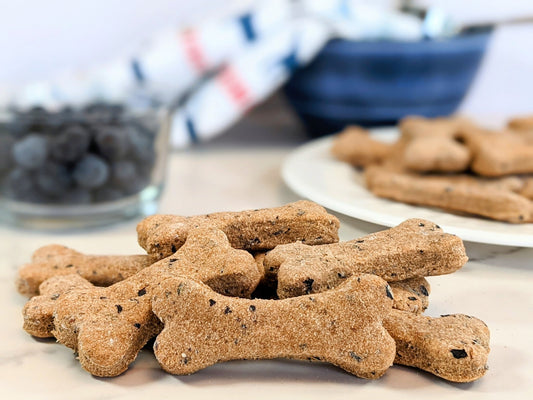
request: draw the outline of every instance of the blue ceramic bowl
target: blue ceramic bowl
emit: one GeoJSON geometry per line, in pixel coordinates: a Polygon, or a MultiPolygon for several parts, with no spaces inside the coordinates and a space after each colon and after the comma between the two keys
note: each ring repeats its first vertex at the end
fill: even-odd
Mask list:
{"type": "Polygon", "coordinates": [[[327,44],[311,64],[296,71],[284,89],[288,100],[302,120],[311,136],[319,136],[337,131],[349,124],[357,124],[365,126],[390,125],[407,115],[419,115],[430,117],[450,115],[456,110],[471,84],[481,62],[491,34],[490,29],[463,34],[447,40],[424,40],[416,42],[359,42],[343,40],[334,40],[327,44]]]}

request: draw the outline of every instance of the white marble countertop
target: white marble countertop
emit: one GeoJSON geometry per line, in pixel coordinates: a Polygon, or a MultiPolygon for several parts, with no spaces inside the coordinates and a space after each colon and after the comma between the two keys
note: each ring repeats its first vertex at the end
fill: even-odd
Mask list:
{"type": "MultiPolygon", "coordinates": [[[[87,253],[114,254],[140,253],[142,249],[136,244],[135,220],[106,228],[67,234],[48,234],[0,227],[0,314],[4,322],[0,343],[0,386],[2,399],[109,399],[152,398],[213,399],[250,397],[255,399],[288,398],[320,399],[325,398],[442,399],[522,399],[533,398],[533,266],[533,249],[528,249],[465,243],[470,260],[460,271],[450,275],[428,278],[432,287],[429,309],[425,313],[432,316],[450,313],[463,313],[476,316],[485,321],[491,330],[491,349],[488,374],[474,383],[454,384],[411,368],[394,366],[380,380],[368,381],[354,377],[339,369],[328,365],[284,360],[230,362],[214,366],[191,376],[179,377],[163,373],[150,350],[144,350],[128,371],[119,377],[104,379],[93,377],[81,369],[71,350],[50,340],[36,340],[23,331],[21,311],[26,299],[17,293],[14,286],[15,273],[19,265],[29,260],[32,252],[40,246],[51,243],[61,243],[87,253]]],[[[297,196],[284,186],[279,173],[282,160],[303,137],[297,137],[279,144],[274,139],[268,147],[255,142],[235,146],[218,143],[172,155],[169,180],[161,202],[160,212],[188,215],[217,211],[277,206],[297,200],[297,196]]],[[[341,222],[340,240],[347,240],[384,228],[339,215],[341,222]]]]}

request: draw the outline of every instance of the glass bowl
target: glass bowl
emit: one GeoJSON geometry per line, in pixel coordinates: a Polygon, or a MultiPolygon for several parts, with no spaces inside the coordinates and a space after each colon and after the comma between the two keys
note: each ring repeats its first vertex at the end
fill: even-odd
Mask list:
{"type": "Polygon", "coordinates": [[[141,215],[148,215],[157,212],[158,201],[164,185],[169,138],[170,120],[168,112],[164,108],[137,107],[100,103],[93,103],[80,108],[64,107],[54,110],[37,107],[27,110],[12,110],[0,113],[0,219],[5,223],[39,229],[76,229],[108,224],[141,215]]]}

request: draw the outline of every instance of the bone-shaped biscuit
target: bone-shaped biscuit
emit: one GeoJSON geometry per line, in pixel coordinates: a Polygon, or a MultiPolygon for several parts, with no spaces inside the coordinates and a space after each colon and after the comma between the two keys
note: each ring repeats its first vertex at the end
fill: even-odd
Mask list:
{"type": "Polygon", "coordinates": [[[533,203],[524,197],[511,191],[497,189],[486,185],[473,185],[466,183],[461,183],[453,179],[448,180],[442,177],[420,176],[396,172],[377,166],[373,166],[366,169],[365,173],[366,183],[370,191],[378,196],[417,205],[432,206],[454,211],[464,212],[489,218],[514,223],[523,223],[533,220],[533,203]]]}
{"type": "Polygon", "coordinates": [[[446,274],[456,271],[464,265],[468,259],[461,239],[454,235],[444,233],[438,225],[422,219],[410,219],[393,228],[346,242],[315,246],[309,246],[299,243],[278,246],[266,254],[263,263],[267,271],[278,271],[278,297],[284,298],[328,290],[338,285],[353,274],[368,273],[375,274],[390,282],[416,277],[446,274]]]}
{"type": "Polygon", "coordinates": [[[471,121],[464,117],[438,118],[427,118],[419,116],[410,116],[402,119],[399,124],[399,129],[403,139],[410,140],[422,137],[431,137],[452,138],[457,137],[460,131],[473,125],[471,121]]]}
{"type": "Polygon", "coordinates": [[[27,302],[23,309],[23,329],[31,335],[37,337],[45,338],[46,337],[52,337],[53,323],[53,314],[56,303],[61,295],[75,289],[88,289],[94,287],[91,283],[77,274],[53,276],[42,283],[39,287],[40,296],[34,297],[27,302]]]}
{"type": "Polygon", "coordinates": [[[459,172],[467,169],[471,160],[471,155],[469,149],[462,144],[450,138],[437,136],[429,136],[427,137],[421,137],[414,139],[407,144],[404,151],[403,158],[404,164],[408,169],[419,172],[459,172]]]}
{"type": "Polygon", "coordinates": [[[471,382],[483,376],[487,369],[490,333],[486,325],[479,319],[469,316],[459,314],[453,315],[446,315],[436,318],[395,310],[390,313],[382,322],[395,341],[397,354],[394,363],[418,368],[453,382],[471,382]]]}
{"type": "MultiPolygon", "coordinates": [[[[393,308],[418,313],[422,313],[429,305],[428,297],[430,293],[430,283],[423,277],[413,277],[401,281],[389,282],[394,297],[393,308]]],[[[264,275],[258,287],[259,294],[258,298],[277,298],[277,289],[278,279],[277,275],[278,269],[272,266],[266,267],[264,261],[266,255],[265,251],[254,255],[259,266],[264,269],[264,275]]]]}
{"type": "Polygon", "coordinates": [[[533,145],[529,140],[528,135],[509,130],[492,131],[475,127],[468,127],[460,132],[459,136],[466,144],[472,152],[473,156],[471,168],[476,174],[489,177],[496,177],[514,174],[533,173],[533,145]]]}
{"type": "Polygon", "coordinates": [[[169,215],[156,215],[148,217],[139,223],[137,230],[139,243],[149,254],[153,254],[161,258],[171,255],[183,244],[190,230],[196,227],[205,226],[216,227],[224,232],[234,248],[252,251],[268,250],[279,244],[301,241],[310,244],[320,244],[338,242],[339,221],[336,217],[330,214],[322,207],[312,202],[302,200],[281,207],[237,212],[222,212],[204,215],[188,217],[169,215]]]}
{"type": "Polygon", "coordinates": [[[17,287],[20,293],[31,297],[39,294],[39,285],[47,279],[54,276],[65,275],[76,273],[97,286],[108,286],[127,278],[157,261],[156,257],[148,255],[86,255],[64,246],[54,244],[39,248],[33,254],[31,263],[24,265],[18,270],[17,287]]]}
{"type": "Polygon", "coordinates": [[[349,126],[338,135],[334,139],[331,149],[332,155],[338,159],[357,167],[362,167],[373,164],[380,163],[389,156],[393,149],[393,145],[376,140],[370,136],[368,131],[356,126],[349,126]]]}
{"type": "Polygon", "coordinates": [[[228,295],[245,297],[250,295],[257,285],[261,276],[253,257],[246,251],[233,249],[222,231],[212,228],[200,228],[190,232],[186,242],[174,255],[158,262],[125,280],[105,288],[97,287],[81,290],[72,290],[62,295],[57,301],[54,308],[53,335],[63,344],[77,351],[82,367],[92,374],[99,376],[115,376],[125,371],[148,340],[159,332],[161,327],[158,319],[153,315],[150,300],[154,287],[166,278],[178,275],[188,276],[203,282],[215,290],[228,295]]]}
{"type": "Polygon", "coordinates": [[[287,358],[329,362],[359,377],[374,379],[382,376],[393,361],[395,354],[394,342],[382,326],[382,320],[391,310],[392,298],[388,284],[377,276],[363,275],[351,279],[339,288],[324,293],[282,300],[240,299],[219,295],[206,286],[185,278],[175,278],[164,281],[156,291],[153,300],[153,310],[165,325],[154,344],[155,354],[163,369],[174,374],[190,374],[221,361],[240,359],[260,359],[287,358]]]}

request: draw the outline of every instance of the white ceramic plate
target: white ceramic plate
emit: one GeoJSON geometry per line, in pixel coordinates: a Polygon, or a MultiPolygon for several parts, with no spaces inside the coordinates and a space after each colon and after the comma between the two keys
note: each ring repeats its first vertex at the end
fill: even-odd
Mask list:
{"type": "MultiPolygon", "coordinates": [[[[359,219],[389,227],[394,226],[409,218],[425,218],[438,224],[447,232],[455,234],[467,241],[503,245],[526,247],[533,247],[533,224],[511,224],[478,218],[455,215],[436,209],[409,205],[376,197],[365,188],[361,173],[349,165],[337,160],[330,155],[330,149],[333,138],[330,136],[314,140],[298,148],[288,156],[283,165],[282,172],[283,178],[287,185],[298,194],[334,211],[359,219]]],[[[377,138],[384,141],[394,141],[398,134],[395,128],[375,129],[372,133],[377,138]]]]}

